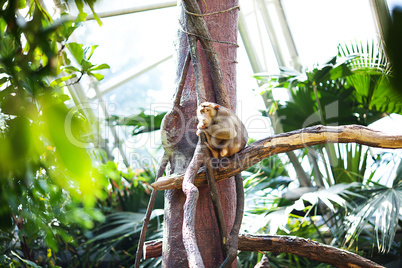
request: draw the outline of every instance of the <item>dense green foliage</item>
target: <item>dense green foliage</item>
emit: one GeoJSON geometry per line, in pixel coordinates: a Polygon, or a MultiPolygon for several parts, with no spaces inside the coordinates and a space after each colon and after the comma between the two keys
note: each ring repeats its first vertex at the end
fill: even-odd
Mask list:
{"type": "MultiPolygon", "coordinates": [[[[324,144],[303,149],[298,152],[299,160],[310,179],[310,188],[292,190],[285,188],[280,192],[259,192],[263,199],[258,200],[277,200],[262,207],[249,209],[251,219],[257,217],[260,223],[259,232],[286,234],[309,238],[336,246],[355,250],[364,255],[369,256],[384,264],[395,258],[399,258],[401,244],[393,239],[400,225],[402,195],[401,186],[402,170],[401,157],[396,153],[373,153],[365,146],[353,144],[324,144]],[[378,171],[378,167],[386,167],[390,170],[395,170],[395,173],[378,171]]],[[[289,131],[319,124],[328,125],[337,125],[358,124],[367,126],[392,113],[402,114],[402,95],[392,87],[390,81],[392,77],[387,60],[383,52],[373,43],[364,44],[357,43],[348,45],[339,46],[339,55],[324,64],[302,73],[291,70],[283,70],[279,76],[261,75],[256,76],[262,85],[264,96],[270,96],[272,105],[264,114],[278,120],[273,122],[280,125],[273,128],[289,131]],[[272,92],[275,88],[290,92],[289,101],[274,100],[272,92]]],[[[285,255],[274,256],[270,253],[270,258],[290,261],[292,267],[306,267],[306,260],[285,255]]],[[[282,176],[274,175],[271,180],[278,180],[282,176]]]]}
{"type": "MultiPolygon", "coordinates": [[[[105,221],[104,215],[111,211],[124,210],[124,198],[142,198],[145,191],[149,191],[146,181],[150,180],[150,175],[142,176],[145,171],[121,173],[113,163],[103,165],[101,152],[96,147],[92,125],[89,118],[75,107],[66,93],[66,86],[75,85],[85,74],[100,81],[103,77],[98,71],[110,67],[106,64],[93,64],[89,61],[97,46],[88,47],[72,42],[68,42],[69,37],[85,18],[82,1],[76,1],[80,13],[74,22],[64,13],[55,22],[38,1],[21,1],[0,1],[0,180],[0,266],[18,267],[26,265],[36,267],[37,265],[54,266],[60,263],[67,265],[76,266],[84,261],[75,249],[94,235],[87,230],[94,226],[94,221],[105,221]],[[69,255],[76,262],[68,260],[69,255]],[[70,56],[76,61],[71,63],[70,56]],[[124,180],[128,185],[121,185],[124,180]]],[[[141,203],[136,201],[137,207],[131,210],[138,212],[141,203]]]]}
{"type": "MultiPolygon", "coordinates": [[[[120,168],[117,163],[107,161],[108,157],[97,143],[99,133],[94,118],[79,108],[79,104],[69,90],[85,77],[98,81],[104,79],[101,70],[109,68],[107,64],[95,64],[90,61],[98,46],[88,47],[68,40],[85,19],[84,4],[93,9],[94,0],[75,0],[79,13],[74,21],[65,12],[55,21],[37,1],[0,1],[0,267],[57,267],[130,266],[133,262],[142,220],[150,192],[149,184],[155,177],[154,166],[145,166],[140,169],[120,168]]],[[[367,147],[354,144],[345,145],[327,144],[296,151],[298,162],[302,163],[311,187],[300,193],[293,178],[293,162],[282,156],[272,156],[244,172],[246,203],[243,231],[251,233],[273,233],[299,236],[355,251],[385,264],[401,256],[401,243],[395,240],[395,234],[400,227],[402,192],[402,167],[400,155],[388,152],[372,153],[367,147]],[[395,171],[389,174],[381,171],[384,166],[395,171]]],[[[302,73],[287,70],[276,76],[256,76],[262,85],[264,96],[269,96],[272,104],[263,114],[272,117],[284,132],[318,124],[331,125],[354,124],[369,125],[392,113],[402,114],[402,95],[391,86],[400,84],[399,50],[400,46],[390,46],[389,54],[395,70],[391,72],[384,54],[372,43],[339,46],[339,56],[302,73]],[[279,88],[288,92],[291,97],[286,102],[273,98],[272,90],[279,88]]],[[[164,114],[150,115],[143,110],[138,114],[128,117],[112,116],[106,120],[109,124],[132,128],[132,136],[159,129],[164,114]]],[[[326,267],[293,255],[268,253],[272,267],[326,267]]],[[[161,228],[163,200],[159,195],[149,227],[147,239],[156,239],[162,236],[161,228]]],[[[253,267],[263,254],[242,252],[238,258],[245,267],[253,267]]],[[[148,260],[142,263],[150,267],[159,265],[161,260],[148,260]]],[[[392,45],[399,41],[393,33],[389,38],[392,45]]],[[[397,24],[391,29],[398,34],[397,24]]]]}

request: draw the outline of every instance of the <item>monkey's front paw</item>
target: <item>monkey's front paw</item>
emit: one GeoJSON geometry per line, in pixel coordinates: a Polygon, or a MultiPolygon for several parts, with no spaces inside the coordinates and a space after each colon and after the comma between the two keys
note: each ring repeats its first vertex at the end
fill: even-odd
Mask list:
{"type": "Polygon", "coordinates": [[[198,136],[201,134],[199,133],[205,132],[201,129],[197,129],[196,135],[198,136]]]}
{"type": "Polygon", "coordinates": [[[199,124],[198,122],[197,129],[199,130],[204,129],[208,127],[208,125],[201,122],[199,124]]]}

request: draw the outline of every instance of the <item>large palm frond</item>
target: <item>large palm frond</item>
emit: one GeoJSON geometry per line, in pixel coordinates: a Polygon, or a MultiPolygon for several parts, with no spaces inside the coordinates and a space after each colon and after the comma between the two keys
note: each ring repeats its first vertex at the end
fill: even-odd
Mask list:
{"type": "Polygon", "coordinates": [[[350,59],[349,65],[352,70],[352,75],[347,77],[347,81],[355,90],[357,101],[361,103],[366,110],[373,110],[390,114],[391,113],[397,113],[402,114],[402,95],[392,88],[390,81],[391,69],[384,51],[374,42],[369,42],[365,45],[362,43],[355,43],[340,45],[338,47],[339,55],[349,57],[352,55],[359,55],[351,60],[350,59]]]}
{"type": "Polygon", "coordinates": [[[368,189],[361,190],[360,194],[366,197],[359,200],[355,209],[347,216],[343,226],[343,232],[345,236],[344,241],[345,244],[352,245],[354,241],[368,224],[372,226],[374,235],[376,239],[377,246],[380,252],[387,252],[391,249],[398,225],[398,221],[402,216],[402,161],[396,173],[396,176],[392,187],[378,186],[368,189]]]}
{"type": "MultiPolygon", "coordinates": [[[[270,233],[275,233],[280,229],[286,232],[289,216],[296,212],[302,212],[298,214],[308,215],[315,210],[319,208],[323,208],[322,204],[334,213],[338,213],[337,206],[347,209],[347,195],[354,195],[354,193],[348,189],[353,188],[360,187],[360,183],[351,183],[349,184],[338,184],[331,187],[312,192],[305,193],[297,200],[293,204],[275,209],[267,210],[265,214],[259,215],[253,227],[255,228],[256,226],[260,229],[264,229],[270,233]]],[[[323,213],[322,209],[320,213],[323,213]]],[[[259,231],[258,229],[253,231],[259,231]]]]}
{"type": "MultiPolygon", "coordinates": [[[[95,235],[88,241],[84,244],[86,253],[85,254],[91,265],[98,265],[98,262],[108,259],[109,261],[116,259],[122,262],[133,262],[135,255],[135,250],[137,246],[137,241],[139,237],[144,217],[143,213],[130,212],[126,211],[116,211],[106,217],[105,223],[101,224],[95,231],[95,235]]],[[[152,214],[148,229],[148,233],[153,234],[148,236],[151,239],[159,239],[162,237],[161,224],[159,217],[163,215],[163,210],[159,209],[155,209],[152,214]]]]}

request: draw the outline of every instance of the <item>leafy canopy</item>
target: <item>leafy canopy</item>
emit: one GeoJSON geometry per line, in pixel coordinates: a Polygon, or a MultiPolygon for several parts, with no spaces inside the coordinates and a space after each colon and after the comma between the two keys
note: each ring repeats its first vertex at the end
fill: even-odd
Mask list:
{"type": "Polygon", "coordinates": [[[85,18],[86,14],[81,12],[75,21],[66,19],[66,14],[62,14],[60,19],[54,21],[38,1],[29,1],[28,12],[25,18],[18,15],[26,5],[26,1],[4,1],[0,2],[0,183],[0,227],[2,231],[9,230],[16,224],[21,231],[18,235],[29,237],[31,242],[40,237],[56,252],[58,243],[56,239],[62,239],[68,243],[73,243],[71,235],[65,232],[62,227],[76,224],[90,228],[95,220],[103,219],[102,214],[94,208],[97,199],[104,199],[107,179],[100,170],[90,149],[94,147],[91,125],[85,115],[73,107],[69,97],[65,92],[65,84],[74,83],[71,78],[89,75],[99,80],[104,77],[96,71],[110,67],[105,64],[95,65],[89,61],[97,46],[85,48],[81,45],[67,41],[69,37],[85,18]],[[72,55],[76,62],[72,64],[68,55],[72,55]]]}

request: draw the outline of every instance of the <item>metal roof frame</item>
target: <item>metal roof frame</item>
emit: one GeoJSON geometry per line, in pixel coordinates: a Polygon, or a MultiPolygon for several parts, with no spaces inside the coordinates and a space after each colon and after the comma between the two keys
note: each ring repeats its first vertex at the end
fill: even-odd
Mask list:
{"type": "MultiPolygon", "coordinates": [[[[260,29],[264,29],[260,34],[267,34],[271,43],[278,66],[289,67],[300,71],[302,66],[292,33],[283,7],[282,0],[253,0],[255,5],[259,7],[254,9],[254,13],[262,18],[263,25],[259,25],[260,29]],[[275,18],[271,18],[267,9],[273,7],[271,12],[275,12],[275,18]],[[275,29],[273,25],[279,25],[281,29],[275,29]],[[285,59],[290,59],[287,63],[285,59]]],[[[112,91],[122,85],[158,66],[160,64],[172,58],[172,54],[150,64],[141,69],[135,68],[105,84],[100,86],[94,85],[95,95],[93,98],[88,98],[80,86],[69,89],[74,99],[78,103],[86,102],[97,99],[101,105],[104,104],[103,95],[112,91]]],[[[244,13],[240,9],[239,16],[239,32],[254,73],[270,71],[263,64],[247,29],[248,28],[244,13]]],[[[143,12],[164,8],[173,7],[177,5],[177,1],[168,1],[168,2],[152,4],[98,13],[99,18],[106,18],[143,12]]],[[[370,0],[373,8],[373,14],[376,19],[379,36],[384,40],[384,30],[390,18],[386,0],[370,0]]],[[[123,162],[128,166],[128,161],[113,125],[109,126],[115,140],[115,144],[123,158],[123,162]]],[[[104,117],[108,117],[107,111],[103,106],[104,117]]],[[[93,15],[89,15],[86,20],[94,20],[93,15]]],[[[57,7],[60,3],[60,0],[54,0],[57,7]]]]}

